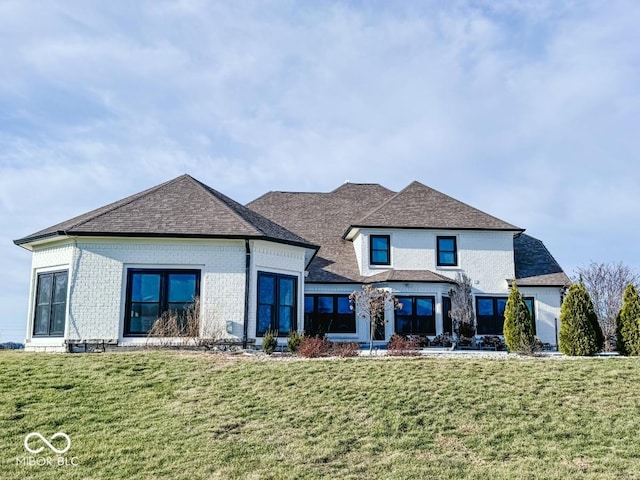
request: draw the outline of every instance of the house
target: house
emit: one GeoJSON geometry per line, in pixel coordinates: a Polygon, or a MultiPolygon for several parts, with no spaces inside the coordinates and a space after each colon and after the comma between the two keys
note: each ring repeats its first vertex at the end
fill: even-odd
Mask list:
{"type": "Polygon", "coordinates": [[[535,318],[537,335],[542,341],[555,344],[556,326],[563,290],[570,280],[540,241],[524,234],[523,230],[416,182],[397,193],[378,185],[346,183],[330,193],[270,192],[244,206],[189,176],[185,175],[15,241],[18,245],[33,252],[25,349],[63,351],[81,342],[104,342],[125,346],[141,345],[154,340],[147,335],[162,311],[184,312],[198,296],[200,300],[201,335],[223,331],[224,336],[241,344],[259,343],[268,328],[285,337],[290,330],[322,331],[335,340],[369,341],[369,327],[350,310],[348,295],[367,283],[391,290],[404,304],[400,311],[388,312],[389,320],[373,337],[384,344],[395,332],[430,336],[451,331],[449,292],[459,271],[472,277],[478,334],[501,334],[502,314],[511,283],[516,280],[535,318]]]}

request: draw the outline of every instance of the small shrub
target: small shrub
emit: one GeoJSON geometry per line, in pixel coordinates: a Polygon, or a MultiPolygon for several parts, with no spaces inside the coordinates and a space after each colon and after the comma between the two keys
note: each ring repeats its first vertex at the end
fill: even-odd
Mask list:
{"type": "Polygon", "coordinates": [[[451,347],[453,343],[453,339],[450,334],[444,333],[446,334],[441,334],[436,336],[430,343],[431,346],[447,347],[451,347]]]}
{"type": "Polygon", "coordinates": [[[392,356],[414,356],[419,355],[418,346],[418,342],[415,338],[405,337],[398,334],[394,334],[390,340],[388,346],[388,354],[392,356]]]}
{"type": "Polygon", "coordinates": [[[561,324],[559,334],[559,350],[566,355],[579,356],[586,356],[593,355],[603,348],[604,338],[596,316],[592,302],[586,289],[582,283],[574,283],[570,288],[561,308],[560,320],[561,324]]]}
{"type": "Polygon", "coordinates": [[[485,347],[490,347],[496,350],[505,350],[505,343],[501,337],[494,335],[486,335],[482,337],[482,345],[485,347]]]}
{"type": "Polygon", "coordinates": [[[332,344],[331,353],[333,355],[344,358],[347,357],[358,357],[360,348],[359,343],[355,342],[336,342],[332,344]]]}
{"type": "Polygon", "coordinates": [[[265,333],[263,338],[262,349],[267,355],[271,355],[275,350],[277,346],[277,339],[273,331],[267,330],[265,333]]]}
{"type": "Polygon", "coordinates": [[[287,346],[289,352],[294,353],[297,351],[303,340],[304,336],[300,334],[296,331],[291,331],[287,339],[287,346]]]}
{"type": "Polygon", "coordinates": [[[310,337],[304,336],[297,350],[298,355],[308,358],[316,358],[326,356],[328,356],[331,349],[331,343],[324,337],[310,337]]]}
{"type": "Polygon", "coordinates": [[[504,341],[509,352],[529,352],[533,350],[534,346],[534,325],[531,315],[522,295],[521,295],[514,281],[504,312],[504,341]]]}
{"type": "Polygon", "coordinates": [[[617,348],[622,355],[631,355],[635,356],[640,355],[640,295],[636,287],[632,283],[624,291],[622,308],[617,318],[617,348]]]}

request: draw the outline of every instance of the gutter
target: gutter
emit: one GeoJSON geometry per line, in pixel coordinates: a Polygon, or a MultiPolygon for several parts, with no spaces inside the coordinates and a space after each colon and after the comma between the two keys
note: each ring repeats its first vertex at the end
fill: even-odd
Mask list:
{"type": "Polygon", "coordinates": [[[249,307],[250,277],[251,255],[250,243],[248,239],[245,239],[245,292],[244,313],[243,334],[242,341],[243,349],[247,349],[248,335],[249,307]]]}

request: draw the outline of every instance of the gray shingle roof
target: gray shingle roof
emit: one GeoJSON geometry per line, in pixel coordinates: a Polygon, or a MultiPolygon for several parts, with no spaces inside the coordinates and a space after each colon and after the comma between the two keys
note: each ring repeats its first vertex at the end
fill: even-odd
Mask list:
{"type": "Polygon", "coordinates": [[[362,283],[402,282],[416,282],[439,283],[446,283],[455,284],[455,281],[450,278],[444,276],[428,270],[388,270],[375,275],[363,278],[362,283]]]}
{"type": "Polygon", "coordinates": [[[515,273],[518,286],[565,286],[570,284],[570,280],[555,259],[546,248],[542,241],[525,234],[520,234],[514,238],[514,247],[515,273]]]}
{"type": "Polygon", "coordinates": [[[309,267],[309,275],[306,281],[312,283],[360,283],[361,279],[352,243],[341,238],[342,234],[354,220],[361,217],[392,196],[393,192],[377,184],[362,184],[346,183],[329,193],[270,192],[249,203],[250,208],[293,231],[302,234],[310,241],[322,247],[309,267]]]}
{"type": "Polygon", "coordinates": [[[428,228],[449,229],[504,230],[522,231],[522,229],[499,219],[424,185],[419,182],[414,181],[404,189],[378,206],[365,216],[353,222],[352,226],[363,227],[428,228]]]}
{"type": "Polygon", "coordinates": [[[18,245],[49,237],[60,235],[87,235],[175,237],[228,238],[262,238],[309,247],[316,248],[303,238],[207,186],[188,175],[183,175],[172,180],[40,231],[15,241],[18,245]]]}

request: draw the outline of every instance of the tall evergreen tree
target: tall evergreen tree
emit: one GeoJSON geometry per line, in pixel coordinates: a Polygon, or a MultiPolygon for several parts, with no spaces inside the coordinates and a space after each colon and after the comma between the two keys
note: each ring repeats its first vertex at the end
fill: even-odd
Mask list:
{"type": "Polygon", "coordinates": [[[563,303],[560,316],[561,324],[559,335],[559,348],[561,352],[568,355],[583,356],[593,355],[603,348],[604,338],[600,327],[589,295],[584,285],[580,282],[572,284],[563,303]]]}
{"type": "Polygon", "coordinates": [[[617,347],[619,352],[624,355],[632,355],[636,356],[640,355],[640,296],[637,289],[633,284],[629,284],[625,290],[623,296],[622,308],[618,317],[617,328],[617,347]]]}
{"type": "Polygon", "coordinates": [[[511,352],[531,352],[535,342],[533,321],[523,297],[519,291],[514,281],[504,312],[504,326],[503,330],[506,347],[511,352]]]}

